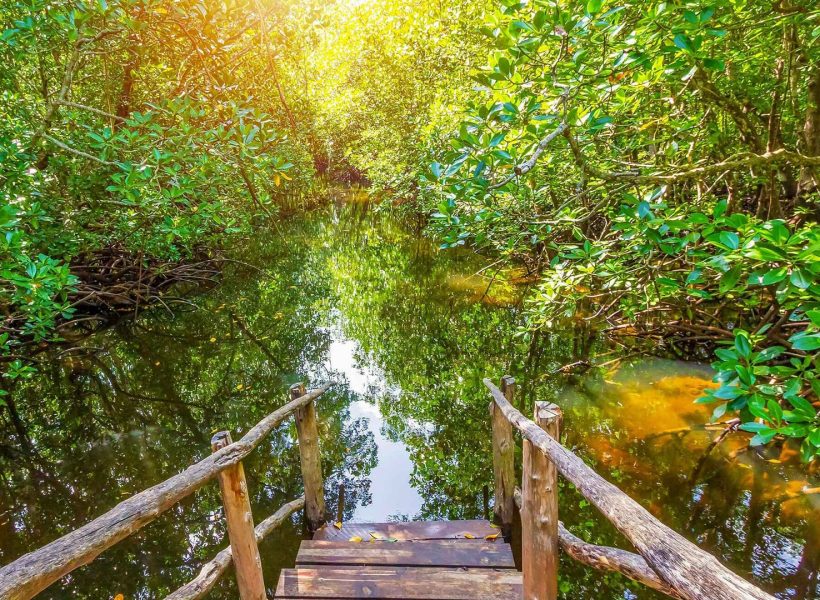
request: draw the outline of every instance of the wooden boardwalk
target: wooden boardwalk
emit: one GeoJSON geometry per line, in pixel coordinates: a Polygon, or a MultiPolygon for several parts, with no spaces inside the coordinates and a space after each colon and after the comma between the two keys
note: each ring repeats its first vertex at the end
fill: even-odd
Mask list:
{"type": "Polygon", "coordinates": [[[369,598],[373,599],[504,600],[522,598],[522,574],[516,570],[511,549],[487,520],[465,521],[400,522],[392,523],[344,523],[340,529],[327,525],[318,530],[312,540],[303,541],[297,555],[295,568],[282,570],[275,595],[279,599],[317,598],[338,599],[369,598]]]}

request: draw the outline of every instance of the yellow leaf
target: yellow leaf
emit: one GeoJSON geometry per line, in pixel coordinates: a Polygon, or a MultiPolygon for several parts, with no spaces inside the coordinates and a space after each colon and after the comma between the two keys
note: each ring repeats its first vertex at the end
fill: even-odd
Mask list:
{"type": "Polygon", "coordinates": [[[292,179],[291,177],[284,173],[280,173],[281,177],[286,180],[289,181],[292,179]]]}
{"type": "Polygon", "coordinates": [[[334,527],[340,530],[342,527],[342,522],[340,521],[334,523],[334,527]]]}
{"type": "Polygon", "coordinates": [[[236,390],[242,390],[244,387],[244,385],[240,383],[236,386],[236,390]]]}
{"type": "Polygon", "coordinates": [[[359,536],[354,536],[349,539],[350,542],[356,542],[354,543],[362,542],[362,538],[359,536]]]}
{"type": "Polygon", "coordinates": [[[281,178],[279,174],[275,174],[274,177],[274,182],[277,187],[281,185],[281,178]]]}
{"type": "Polygon", "coordinates": [[[211,337],[210,340],[211,344],[212,343],[216,342],[216,337],[211,337]]]}
{"type": "Polygon", "coordinates": [[[114,596],[114,600],[124,600],[124,597],[122,593],[119,593],[114,596]]]}
{"type": "Polygon", "coordinates": [[[475,537],[473,534],[469,533],[465,533],[464,536],[465,538],[470,539],[475,539],[475,537]]]}
{"type": "Polygon", "coordinates": [[[500,527],[500,526],[494,523],[490,523],[490,527],[494,529],[499,529],[500,527]]]}
{"type": "Polygon", "coordinates": [[[498,538],[499,533],[495,533],[493,534],[486,535],[484,539],[493,541],[498,538]]]}

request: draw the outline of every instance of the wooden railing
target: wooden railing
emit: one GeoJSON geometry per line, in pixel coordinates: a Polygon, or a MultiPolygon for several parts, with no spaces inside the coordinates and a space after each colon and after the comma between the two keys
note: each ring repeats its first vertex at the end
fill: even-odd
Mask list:
{"type": "Polygon", "coordinates": [[[557,596],[559,546],[570,557],[600,570],[615,571],[675,598],[690,600],[774,600],[773,596],[756,587],[721,564],[717,559],[665,525],[617,487],[605,480],[573,453],[560,444],[561,409],[555,405],[542,402],[535,402],[533,421],[527,418],[514,407],[515,383],[511,377],[503,377],[499,390],[489,379],[483,380],[494,398],[490,405],[493,434],[493,458],[495,481],[495,516],[507,537],[512,526],[515,507],[520,506],[521,520],[522,568],[525,600],[554,600],[557,596]],[[569,532],[558,520],[558,474],[562,475],[632,543],[638,553],[586,543],[569,532]],[[523,470],[521,491],[515,487],[513,426],[523,437],[523,470]]]}
{"type": "Polygon", "coordinates": [[[0,568],[0,600],[28,600],[68,573],[94,560],[99,554],[140,529],[215,477],[219,480],[230,545],[204,566],[196,578],[167,597],[176,600],[191,600],[205,596],[233,561],[241,600],[264,600],[266,596],[257,542],[279,526],[290,515],[304,506],[308,529],[317,530],[324,522],[325,507],[314,401],[324,393],[332,383],[308,392],[301,383],[290,388],[291,401],[265,417],[236,442],[232,442],[229,431],[218,432],[212,439],[212,454],[178,474],[125,500],[98,518],[60,538],[0,568]],[[292,413],[295,417],[298,435],[305,495],[286,504],[254,528],[242,462],[263,440],[292,413]]]}

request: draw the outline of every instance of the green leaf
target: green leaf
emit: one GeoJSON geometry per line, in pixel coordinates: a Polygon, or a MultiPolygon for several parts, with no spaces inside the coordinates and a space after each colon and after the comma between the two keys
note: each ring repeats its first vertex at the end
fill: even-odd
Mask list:
{"type": "Polygon", "coordinates": [[[739,246],[739,239],[737,234],[733,232],[727,232],[725,231],[720,233],[719,238],[720,242],[724,245],[733,250],[737,249],[739,246]]]}
{"type": "Polygon", "coordinates": [[[754,436],[750,441],[750,446],[757,446],[761,445],[766,444],[772,440],[777,433],[775,430],[766,430],[768,431],[761,432],[754,436]]]}
{"type": "Polygon", "coordinates": [[[737,265],[722,275],[719,285],[719,290],[721,293],[725,293],[734,288],[741,276],[744,269],[743,265],[737,265]]]}
{"type": "Polygon", "coordinates": [[[762,431],[769,431],[772,429],[763,423],[753,422],[749,422],[741,424],[739,427],[741,430],[753,433],[758,433],[762,431]]]}
{"type": "Polygon", "coordinates": [[[799,268],[794,270],[793,270],[790,276],[790,282],[796,287],[802,289],[807,289],[810,287],[812,278],[810,273],[799,268]]]}
{"type": "Polygon", "coordinates": [[[689,38],[681,33],[674,36],[673,42],[676,47],[687,52],[691,52],[691,46],[689,38]]]}
{"type": "Polygon", "coordinates": [[[597,14],[601,9],[603,4],[603,0],[588,0],[586,7],[587,12],[592,15],[597,14]]]}
{"type": "Polygon", "coordinates": [[[749,339],[745,335],[741,334],[736,334],[735,339],[735,347],[741,357],[745,358],[749,358],[751,351],[751,345],[749,339]]]}
{"type": "Polygon", "coordinates": [[[816,333],[800,332],[790,337],[789,339],[794,349],[810,352],[820,349],[820,334],[816,333]]]}

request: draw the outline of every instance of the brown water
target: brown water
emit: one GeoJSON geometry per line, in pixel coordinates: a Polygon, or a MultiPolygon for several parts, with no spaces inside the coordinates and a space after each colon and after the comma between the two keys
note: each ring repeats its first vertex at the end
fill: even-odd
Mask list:
{"type": "MultiPolygon", "coordinates": [[[[332,379],[342,383],[319,401],[328,502],[333,507],[339,482],[346,482],[346,520],[478,518],[485,514],[482,487],[493,484],[486,393],[480,379],[510,372],[518,378],[528,411],[535,400],[553,400],[565,408],[566,443],[670,526],[719,556],[724,562],[782,598],[819,598],[820,500],[818,477],[799,464],[792,448],[747,451],[745,434],[733,435],[707,453],[719,430],[703,428],[709,410],[691,403],[712,375],[703,365],[658,359],[643,359],[582,377],[554,374],[562,365],[608,353],[606,360],[619,356],[605,342],[582,330],[562,329],[530,339],[515,337],[527,284],[510,284],[516,274],[486,269],[488,260],[465,251],[445,251],[356,202],[335,205],[283,224],[236,250],[238,256],[263,270],[232,266],[219,288],[189,299],[196,305],[152,310],[133,320],[45,353],[39,375],[12,391],[18,427],[3,409],[0,449],[0,563],[4,564],[87,522],[124,498],[175,473],[208,453],[211,432],[230,428],[235,438],[285,399],[287,387],[297,380],[315,384],[332,379]]],[[[160,598],[186,581],[226,543],[216,485],[209,485],[137,534],[48,589],[43,598],[160,598]]],[[[302,492],[294,430],[283,426],[250,457],[245,466],[257,521],[302,492]]],[[[564,598],[656,598],[654,594],[615,575],[604,575],[563,560],[560,584],[564,598]]],[[[574,531],[592,542],[628,546],[569,485],[561,486],[561,518],[574,531]]],[[[273,588],[280,568],[291,565],[302,534],[297,517],[261,544],[266,583],[273,588]]],[[[236,597],[230,576],[211,595],[216,598],[236,597]]]]}

